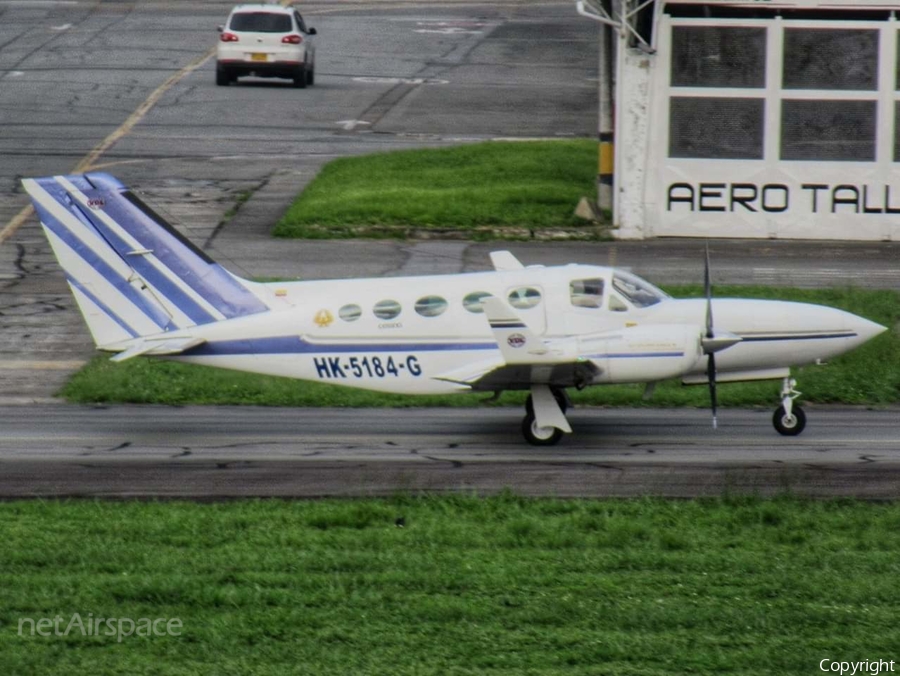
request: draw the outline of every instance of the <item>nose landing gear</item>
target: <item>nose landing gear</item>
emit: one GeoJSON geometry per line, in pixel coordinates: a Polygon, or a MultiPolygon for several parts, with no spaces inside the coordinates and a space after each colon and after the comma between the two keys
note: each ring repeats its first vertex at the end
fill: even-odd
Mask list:
{"type": "Polygon", "coordinates": [[[803,394],[796,390],[796,381],[792,378],[784,378],[781,395],[781,404],[775,411],[773,417],[773,425],[780,434],[786,436],[796,436],[804,431],[806,424],[806,416],[802,408],[793,401],[803,394]]]}

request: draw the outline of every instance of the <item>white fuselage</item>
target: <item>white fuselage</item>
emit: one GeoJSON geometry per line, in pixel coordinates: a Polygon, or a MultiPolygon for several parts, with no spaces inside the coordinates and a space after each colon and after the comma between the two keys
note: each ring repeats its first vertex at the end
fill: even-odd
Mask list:
{"type": "MultiPolygon", "coordinates": [[[[176,360],[383,391],[422,394],[484,389],[525,389],[537,381],[560,386],[656,381],[678,377],[690,382],[704,382],[707,361],[700,342],[705,332],[707,305],[704,299],[672,299],[637,278],[611,268],[573,265],[436,276],[253,284],[250,289],[271,307],[272,311],[194,327],[178,332],[206,341],[176,360]],[[579,372],[541,362],[510,370],[498,379],[480,378],[506,364],[496,338],[474,293],[503,298],[532,333],[540,337],[558,364],[579,364],[579,372]]],[[[742,340],[716,354],[719,381],[786,377],[788,367],[825,360],[852,349],[884,330],[881,326],[841,310],[809,304],[743,299],[716,299],[711,302],[716,332],[729,332],[742,340]]]]}

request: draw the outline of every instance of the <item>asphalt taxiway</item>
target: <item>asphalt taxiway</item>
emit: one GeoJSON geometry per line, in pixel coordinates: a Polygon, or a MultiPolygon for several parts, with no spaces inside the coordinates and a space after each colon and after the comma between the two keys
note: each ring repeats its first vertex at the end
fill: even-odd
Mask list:
{"type": "MultiPolygon", "coordinates": [[[[226,267],[239,275],[315,278],[445,273],[485,269],[493,244],[446,241],[272,242],[268,231],[294,196],[333,157],[405,148],[448,145],[501,137],[592,138],[596,129],[596,25],[577,16],[569,0],[337,2],[303,3],[306,18],[319,32],[317,84],[299,92],[286,83],[250,81],[229,88],[215,87],[211,57],[216,31],[234,2],[89,1],[0,2],[0,367],[0,497],[65,495],[206,497],[386,494],[399,490],[513,490],[531,495],[717,495],[727,490],[896,498],[900,447],[897,410],[811,409],[810,429],[799,439],[781,439],[769,427],[770,411],[728,411],[719,434],[712,434],[705,411],[573,411],[575,433],[554,449],[532,449],[521,442],[518,410],[360,411],[134,407],[97,408],[47,404],[70,373],[93,354],[93,345],[19,184],[22,177],[69,173],[89,166],[114,173],[226,267]]],[[[711,242],[716,283],[899,288],[898,243],[719,242],[711,242]]],[[[543,242],[504,243],[526,263],[592,263],[624,265],[658,283],[700,282],[703,244],[691,240],[562,244],[543,242]]]]}
{"type": "Polygon", "coordinates": [[[852,496],[873,499],[897,498],[900,488],[900,410],[876,411],[853,407],[811,407],[808,431],[796,438],[779,437],[770,426],[771,411],[739,409],[722,411],[720,429],[711,430],[708,412],[695,409],[575,409],[570,415],[574,432],[553,448],[535,448],[523,443],[518,430],[521,412],[512,408],[454,409],[404,409],[397,411],[329,409],[304,410],[246,407],[73,406],[40,405],[27,408],[0,406],[0,497],[84,496],[114,498],[188,498],[380,496],[404,492],[461,492],[488,494],[510,488],[522,495],[559,496],[665,496],[676,497],[789,494],[818,497],[852,496]]]}

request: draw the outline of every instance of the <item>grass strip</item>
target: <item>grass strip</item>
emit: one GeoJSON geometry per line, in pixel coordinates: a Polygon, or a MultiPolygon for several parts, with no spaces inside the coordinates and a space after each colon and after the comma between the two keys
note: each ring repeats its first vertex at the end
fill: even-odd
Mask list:
{"type": "Polygon", "coordinates": [[[274,235],[289,238],[339,238],[365,236],[406,237],[414,230],[462,230],[473,236],[529,238],[534,228],[586,229],[591,236],[595,229],[572,214],[580,198],[595,192],[597,143],[590,140],[522,142],[490,142],[447,148],[401,151],[338,159],[328,163],[298,197],[275,227],[274,235]]]}
{"type": "MultiPolygon", "coordinates": [[[[97,357],[71,378],[60,394],[74,403],[153,403],[173,405],[200,404],[242,404],[284,406],[362,407],[479,406],[486,400],[486,393],[437,396],[392,395],[321,383],[250,374],[144,358],[114,364],[105,357],[97,357]]],[[[879,405],[900,403],[900,336],[892,330],[823,367],[808,367],[797,370],[798,386],[807,402],[879,405]]],[[[900,297],[896,292],[852,289],[801,290],[760,287],[717,287],[717,297],[734,296],[810,302],[842,308],[892,328],[900,322],[900,297]]],[[[660,384],[650,401],[642,401],[643,386],[635,385],[592,387],[580,392],[569,390],[575,405],[682,406],[704,407],[708,405],[707,387],[682,387],[677,380],[660,384]]],[[[768,382],[724,384],[718,388],[722,406],[773,405],[781,383],[768,382]]],[[[504,393],[495,405],[522,405],[526,393],[504,393]]],[[[678,297],[703,296],[700,287],[677,287],[668,289],[678,297]]]]}
{"type": "Polygon", "coordinates": [[[896,610],[900,605],[900,503],[812,502],[794,499],[642,500],[629,501],[529,500],[503,495],[488,499],[461,496],[349,501],[245,501],[211,504],[74,501],[0,502],[0,674],[182,675],[365,674],[369,676],[618,674],[632,676],[817,674],[820,661],[896,659],[896,610]],[[87,636],[76,630],[65,636],[18,635],[22,618],[63,618],[63,629],[76,612],[83,618],[179,618],[180,636],[137,637],[87,636]]]}

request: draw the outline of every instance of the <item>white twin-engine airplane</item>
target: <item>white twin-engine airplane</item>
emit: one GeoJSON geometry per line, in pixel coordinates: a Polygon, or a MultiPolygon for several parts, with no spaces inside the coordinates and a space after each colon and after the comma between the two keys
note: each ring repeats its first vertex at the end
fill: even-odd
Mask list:
{"type": "Polygon", "coordinates": [[[772,421],[780,434],[798,435],[806,425],[789,368],[828,359],[857,347],[886,329],[882,326],[839,309],[807,304],[745,299],[710,299],[708,259],[706,267],[707,299],[674,299],[634,274],[614,268],[582,265],[524,267],[509,251],[491,253],[494,271],[424,277],[257,283],[233,276],[192,244],[113,177],[101,172],[23,180],[98,348],[119,362],[140,355],[396,393],[427,394],[477,391],[530,390],[522,431],[530,444],[553,445],[568,431],[566,388],[618,383],[648,383],[677,378],[688,384],[709,384],[715,422],[717,382],[783,379],[782,398],[772,421]]]}

